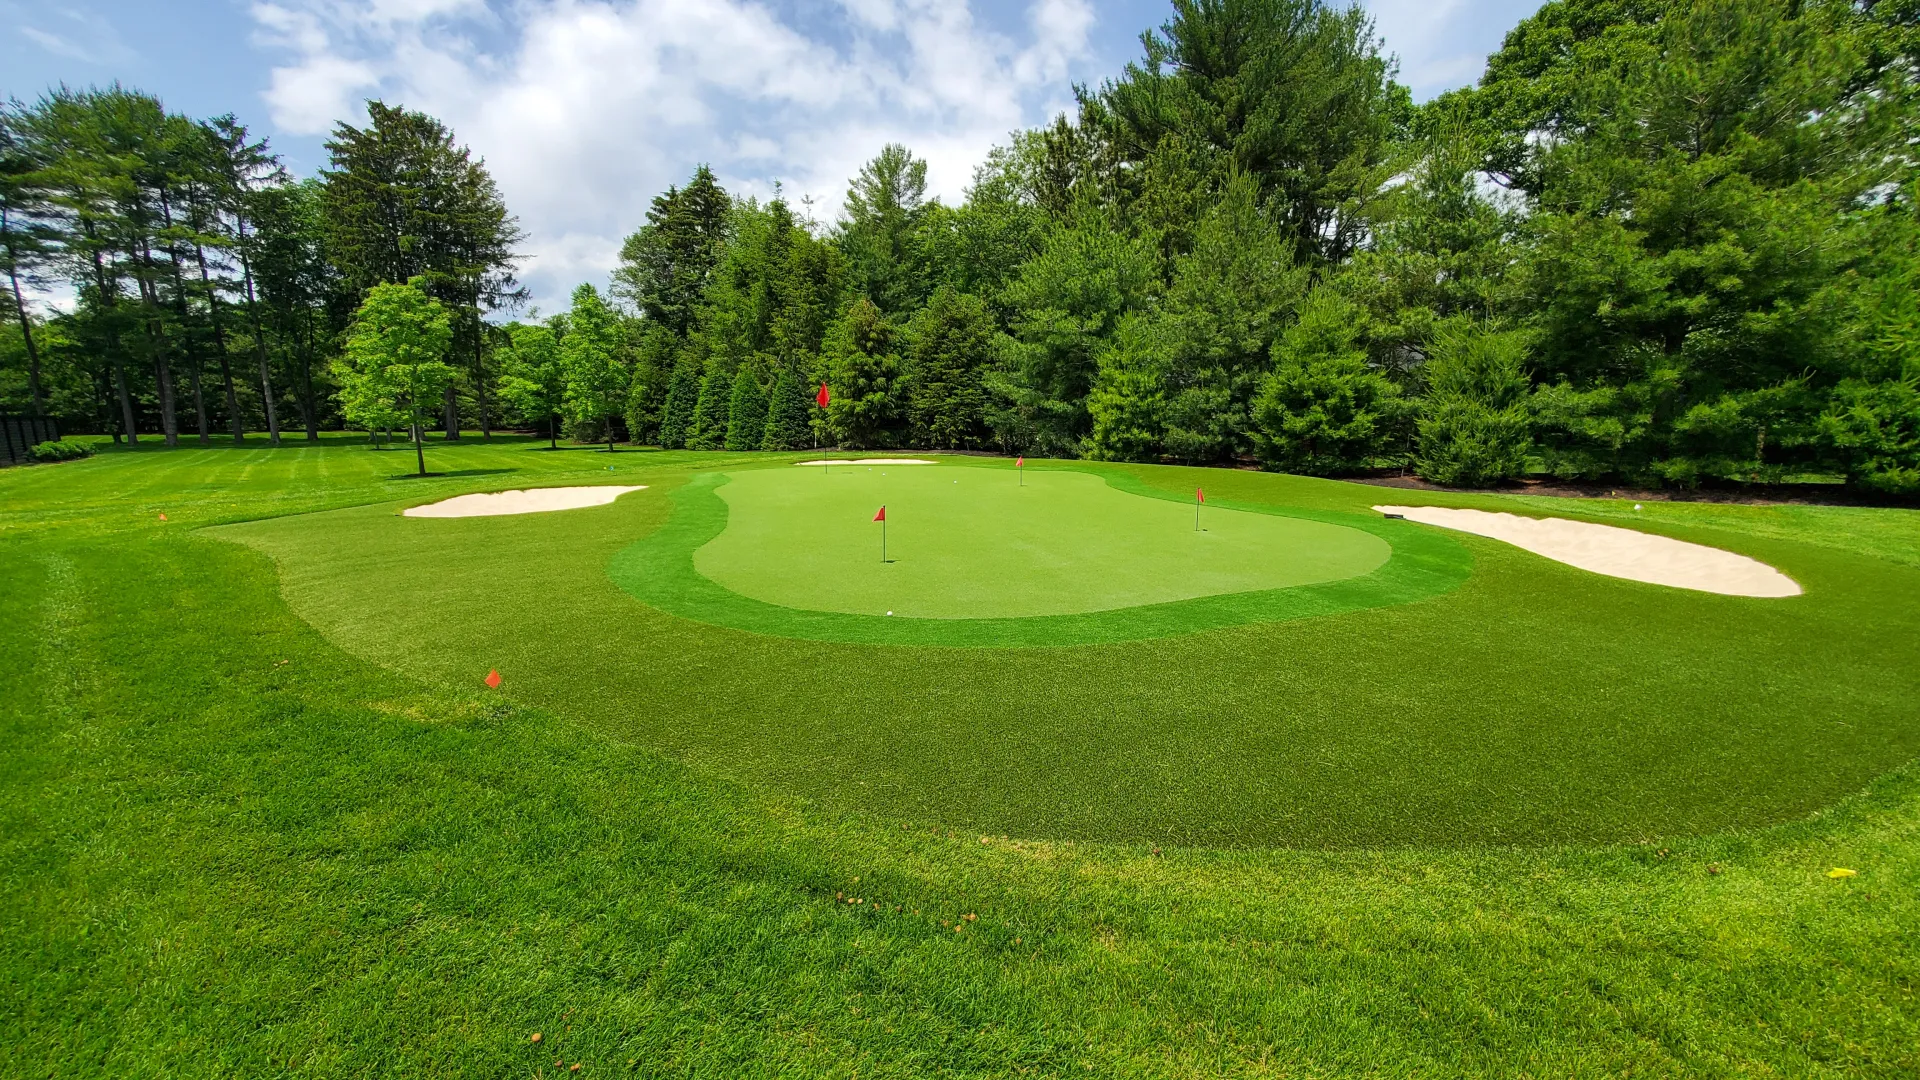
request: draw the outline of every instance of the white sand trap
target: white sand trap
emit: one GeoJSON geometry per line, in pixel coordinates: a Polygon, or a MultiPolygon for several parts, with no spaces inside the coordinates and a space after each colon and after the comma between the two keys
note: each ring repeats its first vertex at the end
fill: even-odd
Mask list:
{"type": "Polygon", "coordinates": [[[938,462],[925,459],[893,458],[875,458],[871,459],[832,459],[797,462],[796,465],[817,467],[847,465],[930,465],[938,462]]]}
{"type": "Polygon", "coordinates": [[[523,514],[556,511],[610,504],[622,494],[645,489],[646,485],[630,486],[596,486],[556,487],[461,495],[438,502],[404,509],[403,516],[426,518],[456,518],[523,514]]]}
{"type": "Polygon", "coordinates": [[[1434,507],[1374,506],[1376,511],[1422,523],[1489,537],[1566,564],[1603,575],[1680,588],[1747,597],[1781,597],[1801,594],[1799,584],[1770,566],[1743,555],[1629,529],[1558,518],[1537,519],[1508,513],[1434,507]]]}

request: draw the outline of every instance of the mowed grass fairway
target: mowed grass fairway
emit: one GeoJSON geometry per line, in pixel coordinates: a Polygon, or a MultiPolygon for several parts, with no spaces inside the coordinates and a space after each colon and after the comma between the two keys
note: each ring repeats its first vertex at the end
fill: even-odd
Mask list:
{"type": "MultiPolygon", "coordinates": [[[[624,554],[691,521],[735,483],[803,471],[772,457],[591,452],[504,441],[427,448],[433,479],[406,479],[411,457],[350,444],[107,453],[88,461],[0,473],[0,912],[0,1074],[28,1076],[554,1076],[697,1076],[1910,1076],[1920,1069],[1920,775],[1920,535],[1910,511],[1418,497],[1419,501],[1590,517],[1738,550],[1782,568],[1808,590],[1783,602],[1711,596],[1601,578],[1467,535],[1413,553],[1449,584],[1395,601],[1125,640],[1023,648],[794,638],[668,614],[615,580],[624,554]],[[604,508],[461,521],[399,518],[400,507],[466,491],[571,483],[650,484],[604,508]]],[[[1078,463],[1061,469],[1127,499],[1150,487],[1181,515],[1195,485],[1227,511],[1358,529],[1379,489],[1281,476],[1078,463]]],[[[941,470],[1015,478],[1000,462],[947,460],[941,470]]]]}
{"type": "Polygon", "coordinates": [[[1011,471],[946,465],[762,469],[732,472],[717,493],[727,504],[727,527],[694,555],[697,572],[739,594],[792,608],[936,619],[1023,617],[1096,611],[1314,583],[1366,574],[1386,561],[1392,549],[1375,535],[1321,522],[1219,509],[1196,515],[1192,506],[1122,492],[1087,472],[1034,469],[1023,483],[1011,471]],[[875,509],[888,506],[886,563],[875,509]]]}

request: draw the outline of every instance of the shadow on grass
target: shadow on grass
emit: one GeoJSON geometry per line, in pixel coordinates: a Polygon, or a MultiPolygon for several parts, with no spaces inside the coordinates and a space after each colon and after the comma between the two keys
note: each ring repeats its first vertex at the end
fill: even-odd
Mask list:
{"type": "Polygon", "coordinates": [[[495,469],[473,469],[442,472],[430,471],[424,474],[413,472],[391,476],[385,479],[392,481],[419,479],[467,477],[502,474],[520,471],[516,468],[499,468],[495,469]]]}

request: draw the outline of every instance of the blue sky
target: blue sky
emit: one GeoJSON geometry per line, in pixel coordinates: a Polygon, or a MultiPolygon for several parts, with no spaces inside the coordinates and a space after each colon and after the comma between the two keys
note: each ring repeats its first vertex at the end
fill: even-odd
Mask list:
{"type": "MultiPolygon", "coordinates": [[[[539,304],[551,311],[579,280],[604,281],[621,237],[641,221],[650,196],[709,161],[731,191],[767,194],[778,180],[790,197],[811,196],[821,221],[833,218],[850,173],[887,141],[902,141],[929,161],[932,188],[955,200],[986,150],[1016,128],[1038,124],[1069,104],[1073,81],[1099,82],[1138,54],[1138,33],[1166,19],[1166,0],[323,0],[63,0],[58,4],[0,0],[0,20],[21,30],[0,43],[0,93],[30,100],[50,85],[119,82],[158,94],[170,108],[203,117],[231,111],[270,140],[296,172],[309,173],[324,161],[323,135],[335,120],[355,118],[364,97],[377,96],[436,114],[487,160],[529,236],[523,273],[539,304]]],[[[1366,4],[1417,99],[1471,82],[1507,30],[1537,6],[1537,0],[1372,0],[1366,4]]]]}

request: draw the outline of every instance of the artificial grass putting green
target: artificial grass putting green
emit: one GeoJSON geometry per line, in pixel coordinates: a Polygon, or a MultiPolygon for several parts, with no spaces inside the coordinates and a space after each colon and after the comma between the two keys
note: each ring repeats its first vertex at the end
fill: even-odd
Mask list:
{"type": "Polygon", "coordinates": [[[1167,636],[1262,621],[1278,621],[1416,600],[1456,587],[1470,571],[1469,555],[1442,532],[1366,515],[1321,510],[1205,507],[1195,530],[1192,508],[1124,473],[1031,469],[1027,488],[1007,469],[911,467],[885,471],[752,470],[698,475],[672,492],[672,518],[614,558],[609,571],[622,588],[657,609],[702,622],[796,639],[910,645],[1053,647],[1167,636]],[[907,554],[883,564],[873,499],[894,497],[889,516],[906,522],[907,554]]]}
{"type": "MultiPolygon", "coordinates": [[[[1630,604],[1475,538],[1476,578],[1424,603],[1125,645],[1033,650],[872,648],[775,639],[676,620],[638,604],[604,577],[605,559],[667,519],[668,498],[642,491],[609,508],[480,522],[466,533],[393,517],[396,506],[482,488],[634,479],[667,487],[741,462],[716,455],[549,452],[531,440],[428,446],[436,478],[409,479],[410,459],[332,438],[317,446],[111,451],[87,461],[0,473],[0,911],[0,1075],[44,1077],[415,1076],[856,1077],[1911,1077],[1920,1072],[1920,774],[1910,767],[1866,782],[1916,722],[1901,681],[1912,672],[1913,512],[1832,507],[1658,506],[1661,530],[1814,570],[1807,597],[1746,628],[1752,660],[1735,675],[1718,606],[1648,604],[1640,619],[1696,615],[1703,633],[1627,641],[1644,655],[1674,654],[1670,675],[1634,677],[1606,647],[1551,661],[1569,646],[1631,634],[1630,604]],[[1528,762],[1551,757],[1569,786],[1646,797],[1629,774],[1669,757],[1703,789],[1751,783],[1750,814],[1793,815],[1769,790],[1799,773],[1802,799],[1831,809],[1771,828],[1601,846],[1459,847],[1455,836],[1367,851],[1062,843],[969,833],[954,819],[841,812],[845,798],[782,795],[768,762],[872,758],[829,779],[889,801],[886,772],[950,747],[954,766],[1018,763],[987,743],[1026,727],[1078,740],[1103,673],[1140,692],[1126,665],[1186,663],[1175,694],[1234,677],[1299,752],[1249,763],[1287,776],[1271,793],[1359,826],[1364,806],[1317,782],[1313,763],[1379,739],[1383,749],[1336,774],[1402,819],[1519,785],[1567,829],[1573,804],[1536,785],[1528,762]],[[1450,668],[1486,679],[1490,711],[1530,684],[1544,704],[1614,697],[1567,723],[1541,708],[1531,742],[1478,714],[1395,720],[1409,701],[1460,693],[1450,668]],[[1368,655],[1387,682],[1376,717],[1348,709],[1311,723],[1322,662],[1351,678],[1368,655]],[[1652,723],[1637,694],[1692,665],[1706,686],[1670,702],[1671,724],[1652,723]],[[1539,619],[1446,637],[1407,616],[1527,612],[1539,619]],[[1601,618],[1592,635],[1513,646],[1586,608],[1601,618]],[[1585,781],[1582,734],[1633,760],[1585,781]],[[373,504],[210,533],[200,525],[373,504]],[[500,656],[508,684],[487,692],[477,657],[500,656]],[[1397,766],[1436,790],[1430,805],[1394,781],[1397,766]],[[1516,747],[1506,758],[1472,752],[1487,737],[1516,747]]],[[[1160,785],[1219,783],[1200,748],[1235,699],[1207,696],[1186,747],[1120,718],[1100,732],[1122,757],[1168,754],[1160,785]]],[[[1319,481],[1206,473],[1208,495],[1337,512],[1374,493],[1319,481]]],[[[1554,512],[1631,517],[1630,503],[1554,503],[1554,512]]],[[[1125,774],[1076,750],[1086,790],[1125,774]]],[[[1142,481],[1191,492],[1194,471],[1143,469],[1142,481]]],[[[1511,510],[1514,499],[1434,494],[1429,500],[1511,510]]],[[[1723,789],[1699,805],[1741,808],[1723,789]]]]}
{"type": "Polygon", "coordinates": [[[756,469],[729,473],[717,494],[728,505],[725,529],[694,554],[697,572],[737,593],[783,607],[905,618],[980,619],[1080,613],[1324,582],[1368,573],[1387,561],[1391,548],[1367,532],[1314,521],[1211,507],[1211,512],[1118,490],[1095,475],[1067,470],[1029,470],[1023,479],[1006,470],[949,466],[756,469]],[[886,561],[882,561],[881,524],[873,520],[880,505],[888,507],[886,561]]]}
{"type": "MultiPolygon", "coordinates": [[[[1718,596],[1596,576],[1501,544],[1371,515],[1378,488],[1284,476],[1081,463],[1087,473],[1183,498],[1203,482],[1212,501],[1398,527],[1468,559],[1472,577],[1418,600],[1202,630],[1058,645],[1052,620],[1118,618],[1232,599],[1206,598],[1111,612],[1001,621],[1047,634],[1043,648],[903,645],[901,635],[922,628],[975,631],[985,622],[802,612],[742,599],[686,568],[645,578],[666,588],[687,582],[779,616],[762,629],[676,613],[687,596],[637,602],[629,557],[651,549],[689,554],[706,538],[675,532],[694,523],[718,533],[726,505],[698,477],[741,469],[672,467],[617,477],[654,485],[605,507],[514,517],[437,520],[399,518],[396,502],[212,530],[273,555],[293,608],[347,650],[438,684],[471,685],[497,666],[510,694],[782,797],[902,819],[1030,838],[1225,845],[1550,844],[1666,838],[1778,821],[1816,810],[1919,752],[1920,569],[1827,545],[1662,524],[1659,531],[1752,555],[1791,574],[1808,592],[1787,601],[1718,596]],[[800,619],[863,620],[875,637],[806,636],[800,619]],[[686,500],[711,499],[713,517],[685,513],[686,500]]],[[[1402,563],[1399,540],[1395,557],[1375,574],[1277,592],[1287,596],[1363,585],[1402,563]]],[[[1512,502],[1460,496],[1453,501],[1501,509],[1512,502]]]]}

